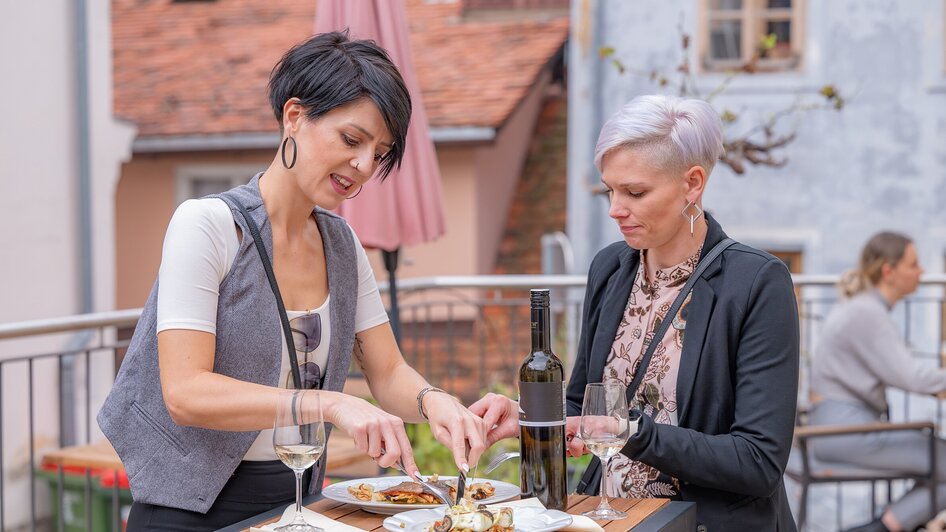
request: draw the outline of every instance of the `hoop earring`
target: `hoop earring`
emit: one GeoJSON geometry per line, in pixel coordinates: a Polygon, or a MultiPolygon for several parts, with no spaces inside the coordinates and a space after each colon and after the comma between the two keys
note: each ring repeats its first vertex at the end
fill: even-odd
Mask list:
{"type": "Polygon", "coordinates": [[[281,147],[281,155],[282,163],[287,170],[293,168],[296,162],[297,152],[297,145],[295,139],[291,135],[287,135],[287,137],[283,141],[281,147]],[[286,147],[288,141],[292,141],[292,157],[291,162],[287,163],[286,156],[286,147]]]}
{"type": "Polygon", "coordinates": [[[687,203],[687,204],[681,212],[681,213],[685,218],[689,219],[690,225],[690,232],[692,238],[694,235],[694,225],[696,220],[703,214],[703,210],[698,205],[691,201],[687,203]],[[688,214],[688,210],[692,207],[696,209],[696,214],[688,214]]]}
{"type": "Polygon", "coordinates": [[[359,195],[363,188],[363,185],[359,187],[359,189],[354,195],[346,197],[346,199],[352,199],[359,195]]]}

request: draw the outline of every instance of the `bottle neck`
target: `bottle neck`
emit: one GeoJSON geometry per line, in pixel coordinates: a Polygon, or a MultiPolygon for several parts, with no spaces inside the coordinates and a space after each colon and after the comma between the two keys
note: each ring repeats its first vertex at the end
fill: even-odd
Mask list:
{"type": "Polygon", "coordinates": [[[545,352],[550,352],[550,314],[548,306],[539,306],[533,305],[531,308],[531,335],[532,351],[536,352],[540,351],[545,352]]]}

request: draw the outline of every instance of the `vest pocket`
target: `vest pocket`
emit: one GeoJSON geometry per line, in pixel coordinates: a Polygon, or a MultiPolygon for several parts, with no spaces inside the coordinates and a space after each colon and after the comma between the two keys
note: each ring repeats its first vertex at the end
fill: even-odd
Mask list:
{"type": "Polygon", "coordinates": [[[131,406],[143,421],[152,428],[159,434],[183,456],[188,454],[182,444],[166,429],[162,426],[146,411],[136,402],[132,402],[131,406]]]}

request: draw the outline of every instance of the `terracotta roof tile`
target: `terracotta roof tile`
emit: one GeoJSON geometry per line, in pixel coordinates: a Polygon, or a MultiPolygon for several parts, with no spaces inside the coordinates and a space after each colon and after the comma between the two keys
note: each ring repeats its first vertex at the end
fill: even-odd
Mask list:
{"type": "MultiPolygon", "coordinates": [[[[114,59],[115,113],[138,124],[140,136],[152,136],[274,131],[276,125],[267,101],[267,83],[270,69],[287,48],[309,36],[314,26],[315,2],[311,0],[219,0],[215,2],[173,3],[169,0],[112,0],[114,59]]],[[[408,0],[411,43],[427,113],[432,126],[500,126],[523,97],[542,69],[563,44],[568,34],[568,17],[563,15],[495,20],[474,20],[461,17],[462,3],[428,3],[421,0],[408,0]]]]}

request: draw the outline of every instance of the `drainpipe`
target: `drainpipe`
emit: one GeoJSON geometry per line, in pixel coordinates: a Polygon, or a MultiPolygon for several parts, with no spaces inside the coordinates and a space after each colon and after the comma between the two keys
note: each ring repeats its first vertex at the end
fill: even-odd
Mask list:
{"type": "MultiPolygon", "coordinates": [[[[75,0],[74,26],[75,46],[76,126],[78,155],[77,159],[78,195],[77,211],[78,215],[78,260],[79,314],[92,313],[93,305],[92,294],[93,284],[92,263],[91,174],[89,88],[87,5],[86,0],[75,0]]],[[[76,444],[75,391],[75,355],[70,355],[62,358],[60,373],[61,398],[60,403],[60,443],[63,447],[76,444]]],[[[94,334],[88,330],[77,334],[70,339],[66,348],[67,352],[75,352],[86,347],[94,334]]],[[[91,369],[86,357],[86,372],[91,369]]],[[[91,434],[86,434],[87,440],[91,434]]]]}
{"type": "MultiPolygon", "coordinates": [[[[592,35],[593,49],[589,56],[592,62],[592,80],[589,84],[592,88],[591,100],[592,104],[592,113],[593,133],[590,137],[590,153],[594,153],[594,150],[598,132],[603,125],[603,85],[606,81],[604,73],[604,61],[596,59],[598,51],[604,45],[605,15],[604,0],[593,2],[593,11],[594,9],[592,35]]],[[[593,205],[589,208],[591,226],[595,228],[593,232],[593,249],[587,260],[590,265],[590,259],[604,245],[605,237],[599,211],[599,198],[593,195],[589,202],[593,205]]]]}

